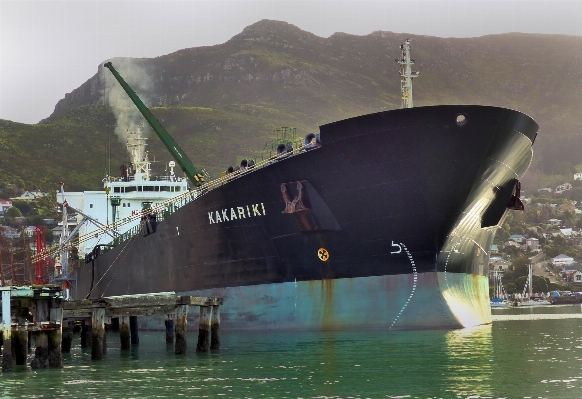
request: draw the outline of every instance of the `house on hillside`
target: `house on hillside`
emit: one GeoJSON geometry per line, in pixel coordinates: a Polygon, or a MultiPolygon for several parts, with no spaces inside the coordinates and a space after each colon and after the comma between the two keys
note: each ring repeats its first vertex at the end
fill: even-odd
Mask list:
{"type": "Polygon", "coordinates": [[[556,194],[560,194],[566,191],[568,191],[572,190],[572,185],[569,183],[562,183],[564,184],[559,185],[555,188],[555,192],[556,194]]]}
{"type": "Polygon", "coordinates": [[[582,272],[577,270],[575,271],[566,271],[562,273],[562,276],[567,282],[572,283],[582,284],[582,272]]]}
{"type": "Polygon", "coordinates": [[[545,223],[551,226],[560,226],[562,222],[562,220],[553,218],[551,219],[549,219],[547,223],[545,223]]]}
{"type": "Polygon", "coordinates": [[[12,200],[29,201],[33,201],[39,198],[47,196],[49,194],[39,191],[27,191],[18,197],[9,198],[12,200]]]}
{"type": "Polygon", "coordinates": [[[560,229],[561,234],[566,238],[571,238],[573,232],[572,228],[563,228],[565,229],[560,229]]]}
{"type": "Polygon", "coordinates": [[[555,265],[560,266],[569,265],[573,263],[574,263],[574,259],[571,257],[564,254],[561,254],[551,259],[552,263],[555,265]]]}
{"type": "Polygon", "coordinates": [[[540,252],[542,251],[541,246],[539,242],[539,239],[535,238],[526,238],[524,246],[525,251],[529,247],[531,251],[536,252],[540,252]]]}
{"type": "Polygon", "coordinates": [[[574,180],[582,180],[582,173],[578,172],[576,173],[574,173],[574,180]]]}
{"type": "Polygon", "coordinates": [[[0,200],[0,216],[3,216],[5,211],[11,207],[12,207],[12,201],[10,200],[0,200]]]}
{"type": "Polygon", "coordinates": [[[8,226],[4,226],[2,227],[4,235],[4,236],[9,239],[15,239],[20,238],[20,232],[15,228],[13,228],[8,226]]]}
{"type": "Polygon", "coordinates": [[[510,266],[509,262],[500,257],[496,256],[490,258],[490,259],[489,267],[490,273],[496,272],[495,271],[499,273],[503,273],[508,270],[509,266],[510,266]]]}
{"type": "Polygon", "coordinates": [[[552,193],[553,190],[550,188],[543,188],[536,190],[540,193],[544,192],[551,193],[552,193]]]}
{"type": "Polygon", "coordinates": [[[509,237],[510,240],[518,243],[522,243],[524,239],[524,236],[519,234],[514,234],[509,237]]]}

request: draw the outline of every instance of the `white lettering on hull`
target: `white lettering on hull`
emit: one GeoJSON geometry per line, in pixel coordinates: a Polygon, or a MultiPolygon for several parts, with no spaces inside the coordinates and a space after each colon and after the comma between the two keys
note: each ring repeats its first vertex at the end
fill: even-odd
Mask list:
{"type": "Polygon", "coordinates": [[[266,212],[265,207],[263,202],[258,204],[254,204],[250,205],[241,206],[230,208],[223,209],[219,211],[209,212],[208,213],[209,224],[214,224],[226,222],[236,220],[249,218],[254,217],[266,216],[266,212]]]}

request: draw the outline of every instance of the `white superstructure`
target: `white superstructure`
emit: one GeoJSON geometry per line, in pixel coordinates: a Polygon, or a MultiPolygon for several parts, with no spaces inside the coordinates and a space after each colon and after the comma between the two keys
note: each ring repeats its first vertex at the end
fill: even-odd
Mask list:
{"type": "MultiPolygon", "coordinates": [[[[127,148],[131,156],[132,161],[128,168],[121,166],[121,177],[107,176],[103,179],[105,191],[66,192],[64,198],[69,205],[92,217],[102,224],[112,226],[114,222],[114,210],[111,202],[119,203],[115,210],[115,222],[129,216],[141,214],[142,203],[151,203],[152,207],[158,203],[185,193],[188,189],[188,183],[186,177],[177,177],[174,172],[175,162],[171,161],[169,165],[169,173],[164,176],[151,177],[151,166],[146,149],[146,141],[139,127],[136,131],[128,133],[127,148]]],[[[80,255],[91,252],[97,244],[107,244],[112,241],[112,237],[106,234],[102,234],[97,231],[98,227],[92,223],[86,223],[79,230],[80,237],[95,231],[95,233],[89,240],[80,243],[78,250],[80,255]]],[[[116,227],[116,231],[121,234],[140,224],[140,218],[133,221],[116,227]]],[[[82,215],[69,217],[69,223],[72,227],[81,221],[82,215]]],[[[63,202],[61,194],[57,192],[57,202],[63,202]]]]}

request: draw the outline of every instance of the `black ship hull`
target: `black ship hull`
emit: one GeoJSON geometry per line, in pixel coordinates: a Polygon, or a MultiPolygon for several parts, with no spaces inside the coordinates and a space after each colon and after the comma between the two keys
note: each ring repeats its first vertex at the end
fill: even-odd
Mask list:
{"type": "Polygon", "coordinates": [[[321,329],[330,328],[452,328],[490,322],[487,274],[490,247],[496,227],[501,223],[517,183],[531,162],[533,142],[537,133],[537,124],[525,114],[500,108],[476,106],[439,106],[397,110],[363,116],[321,126],[321,145],[300,153],[284,156],[207,191],[160,222],[154,234],[134,236],[78,270],[77,298],[170,291],[225,296],[221,320],[225,328],[321,329]]]}

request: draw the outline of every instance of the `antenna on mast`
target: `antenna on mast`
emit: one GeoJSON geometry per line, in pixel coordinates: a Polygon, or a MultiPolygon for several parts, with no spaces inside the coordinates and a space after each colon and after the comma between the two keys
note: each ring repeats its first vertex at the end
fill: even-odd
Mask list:
{"type": "Polygon", "coordinates": [[[412,72],[412,66],[415,62],[410,57],[410,51],[411,47],[410,43],[410,39],[407,39],[405,43],[400,46],[402,53],[401,58],[395,61],[400,64],[401,68],[400,74],[401,78],[401,83],[402,103],[401,108],[413,108],[412,91],[412,79],[419,76],[419,72],[412,72]]]}

